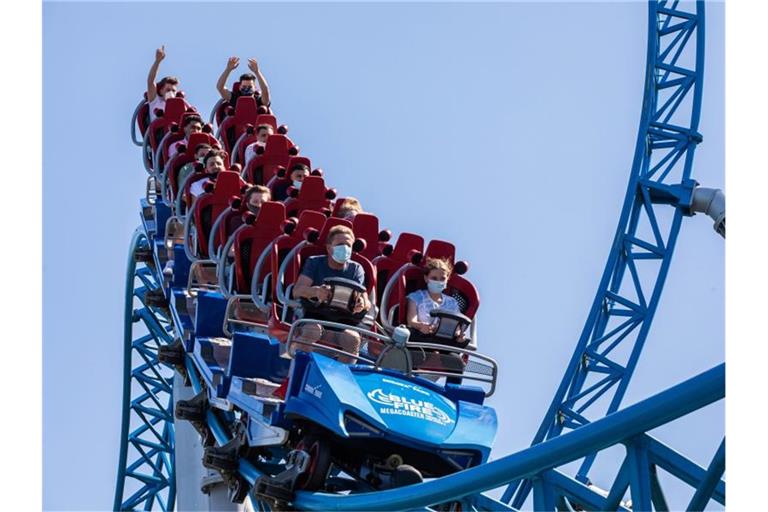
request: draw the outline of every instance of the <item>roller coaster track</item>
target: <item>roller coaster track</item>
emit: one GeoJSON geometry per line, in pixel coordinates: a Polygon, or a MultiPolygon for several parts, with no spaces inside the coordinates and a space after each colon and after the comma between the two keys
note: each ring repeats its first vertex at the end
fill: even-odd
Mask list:
{"type": "MultiPolygon", "coordinates": [[[[669,509],[656,471],[661,469],[693,488],[687,510],[703,510],[711,500],[725,504],[724,464],[725,444],[724,439],[705,469],[646,433],[725,397],[723,364],[624,409],[620,407],[645,343],[662,291],[683,217],[693,214],[692,204],[696,183],[691,177],[695,147],[702,139],[698,131],[702,94],[704,51],[704,2],[682,3],[675,1],[650,1],[648,5],[648,43],[645,90],[635,153],[624,203],[603,276],[570,362],[530,448],[474,468],[412,486],[373,493],[344,495],[298,492],[293,507],[302,510],[427,510],[439,503],[442,510],[521,510],[533,497],[533,510],[665,510],[669,509]],[[626,452],[609,490],[602,492],[590,483],[589,473],[599,453],[616,445],[623,445],[626,452]],[[580,469],[571,477],[562,466],[580,461],[580,469]],[[495,489],[500,501],[483,493],[495,489]]],[[[172,372],[157,362],[157,346],[172,342],[174,326],[164,310],[154,307],[146,294],[162,281],[149,255],[147,234],[138,230],[132,242],[126,282],[125,355],[122,438],[114,510],[173,510],[175,501],[174,433],[172,405],[172,372]]],[[[226,418],[212,408],[207,414],[207,423],[218,445],[226,444],[232,437],[226,418]]],[[[242,458],[238,471],[251,485],[262,473],[256,465],[242,458]]],[[[187,372],[195,393],[203,388],[191,360],[187,358],[187,372]]],[[[255,508],[266,511],[268,506],[252,497],[255,508]]]]}

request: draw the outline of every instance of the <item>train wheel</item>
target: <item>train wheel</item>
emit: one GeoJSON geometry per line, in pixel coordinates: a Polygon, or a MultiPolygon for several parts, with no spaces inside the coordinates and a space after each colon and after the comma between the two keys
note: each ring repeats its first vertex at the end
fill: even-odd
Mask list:
{"type": "Polygon", "coordinates": [[[314,436],[304,436],[295,448],[298,450],[302,450],[309,454],[309,465],[307,469],[296,481],[296,488],[305,490],[314,491],[321,489],[324,485],[331,465],[330,447],[320,439],[314,436]]]}

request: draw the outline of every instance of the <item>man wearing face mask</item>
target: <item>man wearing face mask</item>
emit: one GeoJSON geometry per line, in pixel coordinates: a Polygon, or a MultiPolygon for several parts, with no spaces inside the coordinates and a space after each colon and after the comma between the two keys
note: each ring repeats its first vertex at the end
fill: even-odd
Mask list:
{"type": "Polygon", "coordinates": [[[147,101],[149,104],[149,112],[150,122],[157,118],[156,111],[158,109],[164,110],[166,99],[175,97],[179,84],[179,80],[175,77],[171,76],[167,76],[160,80],[160,82],[156,83],[156,77],[160,63],[165,57],[164,45],[156,50],[155,60],[150,69],[147,81],[147,101]]]}
{"type": "Polygon", "coordinates": [[[290,170],[289,179],[287,180],[281,180],[274,185],[273,192],[274,201],[284,201],[288,196],[288,188],[292,186],[297,189],[301,188],[303,181],[310,173],[309,167],[303,164],[297,164],[290,170]]]}
{"type": "MultiPolygon", "coordinates": [[[[315,299],[323,302],[329,299],[331,291],[329,287],[323,284],[327,277],[336,277],[349,279],[365,286],[365,275],[362,265],[351,260],[352,248],[355,238],[351,229],[342,225],[332,227],[326,240],[326,255],[309,257],[293,287],[293,298],[315,299]]],[[[340,332],[325,332],[319,324],[308,324],[303,326],[300,338],[308,342],[314,342],[321,339],[350,353],[358,354],[360,346],[360,335],[351,329],[340,332]]],[[[371,309],[371,303],[366,293],[359,293],[357,297],[352,313],[361,317],[371,309]]],[[[312,318],[310,311],[304,318],[312,318]]],[[[309,351],[306,346],[301,350],[309,351]]]]}
{"type": "Polygon", "coordinates": [[[239,58],[235,56],[229,58],[225,69],[220,76],[216,87],[222,98],[230,104],[234,108],[239,97],[244,96],[251,96],[255,97],[258,106],[270,107],[270,94],[268,85],[260,69],[257,61],[252,58],[248,60],[248,67],[254,73],[246,73],[240,76],[239,81],[240,83],[238,91],[229,91],[226,86],[226,83],[230,73],[239,65],[239,58]],[[258,81],[260,91],[256,89],[256,82],[258,81]]]}

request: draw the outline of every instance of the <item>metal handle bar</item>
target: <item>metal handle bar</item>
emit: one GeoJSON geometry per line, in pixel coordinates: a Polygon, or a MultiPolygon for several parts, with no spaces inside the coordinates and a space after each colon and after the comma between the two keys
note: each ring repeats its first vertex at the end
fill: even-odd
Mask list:
{"type": "Polygon", "coordinates": [[[208,238],[208,246],[209,258],[213,260],[218,262],[219,259],[215,253],[213,253],[214,244],[216,233],[224,217],[229,213],[229,209],[224,209],[216,219],[213,224],[208,238]]]}
{"type": "Polygon", "coordinates": [[[276,297],[279,302],[286,306],[296,306],[300,304],[299,302],[292,299],[287,298],[283,284],[283,278],[287,269],[287,265],[292,262],[293,258],[297,252],[308,245],[308,241],[302,241],[293,248],[286,256],[284,260],[281,264],[279,270],[276,283],[276,297]]]}
{"type": "Polygon", "coordinates": [[[149,136],[149,129],[148,129],[144,136],[143,140],[142,151],[142,159],[145,169],[147,173],[152,174],[153,170],[150,164],[148,157],[149,141],[148,142],[149,136]]]}
{"type": "MultiPolygon", "coordinates": [[[[237,234],[244,229],[248,227],[248,225],[241,225],[235,230],[224,245],[217,262],[217,278],[220,289],[225,298],[229,298],[231,295],[229,287],[226,281],[225,271],[228,265],[227,261],[228,259],[228,254],[230,249],[234,243],[237,234]]],[[[209,239],[209,255],[212,246],[209,239]]],[[[215,260],[217,258],[211,258],[215,260]]]]}
{"type": "Polygon", "coordinates": [[[222,98],[217,101],[217,102],[214,106],[210,114],[209,118],[209,122],[212,126],[215,122],[216,113],[220,105],[226,101],[228,101],[222,98]]]}
{"type": "Polygon", "coordinates": [[[199,258],[194,254],[194,250],[190,246],[189,240],[190,236],[190,230],[193,217],[194,208],[198,199],[196,197],[193,201],[188,213],[184,218],[183,243],[184,250],[187,257],[191,262],[197,261],[199,258]]]}
{"type": "Polygon", "coordinates": [[[255,265],[252,276],[251,285],[251,297],[255,305],[261,310],[266,312],[269,308],[265,301],[266,299],[266,295],[263,288],[260,294],[258,290],[259,284],[259,276],[261,273],[261,268],[269,254],[271,254],[273,248],[277,240],[275,239],[267,245],[260,255],[255,265]]]}
{"type": "Polygon", "coordinates": [[[386,330],[389,331],[393,330],[395,326],[394,327],[388,314],[389,296],[393,285],[405,271],[414,268],[421,268],[413,264],[408,263],[400,267],[389,279],[382,295],[382,302],[380,308],[380,315],[382,323],[386,330]]]}
{"type": "Polygon", "coordinates": [[[143,106],[147,101],[142,99],[137,106],[132,116],[130,129],[131,133],[131,138],[134,145],[141,147],[142,145],[142,139],[138,138],[136,133],[136,129],[138,117],[139,112],[143,106]]]}

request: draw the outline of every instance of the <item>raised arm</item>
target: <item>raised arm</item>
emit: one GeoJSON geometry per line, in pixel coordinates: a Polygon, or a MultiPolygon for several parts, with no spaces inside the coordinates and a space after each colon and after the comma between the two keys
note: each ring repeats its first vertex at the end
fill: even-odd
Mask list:
{"type": "Polygon", "coordinates": [[[257,60],[252,58],[248,62],[249,69],[256,75],[259,86],[261,92],[262,104],[269,107],[271,102],[270,97],[269,87],[267,83],[265,78],[261,72],[257,60]]]}
{"type": "Polygon", "coordinates": [[[156,78],[160,63],[165,57],[164,45],[156,50],[155,60],[150,69],[147,81],[147,101],[150,102],[154,100],[157,96],[156,83],[156,78]]]}
{"type": "Polygon", "coordinates": [[[231,92],[226,87],[226,82],[228,78],[230,73],[239,65],[239,57],[233,56],[228,59],[225,69],[220,76],[217,83],[216,87],[221,96],[225,100],[229,100],[231,97],[231,92]]]}

